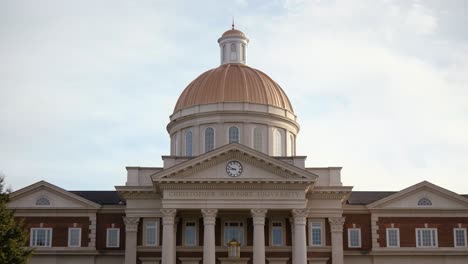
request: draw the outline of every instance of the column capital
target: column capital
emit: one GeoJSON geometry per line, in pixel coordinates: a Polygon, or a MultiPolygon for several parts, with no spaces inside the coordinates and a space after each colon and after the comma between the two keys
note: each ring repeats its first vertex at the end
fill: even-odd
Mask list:
{"type": "Polygon", "coordinates": [[[126,231],[127,232],[137,232],[138,228],[138,224],[140,219],[139,217],[123,217],[124,223],[125,223],[126,231]]]}
{"type": "Polygon", "coordinates": [[[202,215],[203,215],[204,225],[215,225],[216,217],[218,210],[216,209],[201,209],[202,215]]]}
{"type": "Polygon", "coordinates": [[[160,211],[163,215],[162,219],[163,221],[163,225],[174,225],[175,220],[175,216],[177,212],[177,210],[175,209],[160,209],[160,211]]]}
{"type": "Polygon", "coordinates": [[[259,208],[261,209],[251,209],[251,214],[253,218],[253,224],[256,225],[264,225],[265,223],[265,218],[267,211],[267,209],[259,208]]]}
{"type": "Polygon", "coordinates": [[[297,225],[305,225],[306,223],[306,219],[308,212],[308,210],[306,209],[294,209],[293,208],[292,213],[294,220],[294,224],[297,225]]]}
{"type": "Polygon", "coordinates": [[[343,226],[345,222],[345,217],[329,217],[328,219],[330,226],[331,232],[343,232],[343,226]]]}

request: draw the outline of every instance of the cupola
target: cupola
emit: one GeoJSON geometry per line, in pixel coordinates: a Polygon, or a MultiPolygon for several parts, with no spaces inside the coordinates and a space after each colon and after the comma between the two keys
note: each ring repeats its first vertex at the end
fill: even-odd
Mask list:
{"type": "Polygon", "coordinates": [[[246,51],[249,40],[242,31],[236,30],[233,22],[231,29],[223,33],[222,35],[218,40],[220,48],[220,57],[221,65],[231,63],[237,63],[246,64],[246,51]]]}

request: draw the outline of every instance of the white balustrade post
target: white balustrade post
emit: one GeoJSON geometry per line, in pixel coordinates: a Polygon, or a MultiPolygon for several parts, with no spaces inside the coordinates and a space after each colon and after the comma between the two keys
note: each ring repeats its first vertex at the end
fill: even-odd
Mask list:
{"type": "Polygon", "coordinates": [[[265,209],[251,209],[251,213],[253,218],[254,231],[253,246],[253,264],[265,264],[265,231],[264,233],[265,217],[267,210],[265,209]]]}

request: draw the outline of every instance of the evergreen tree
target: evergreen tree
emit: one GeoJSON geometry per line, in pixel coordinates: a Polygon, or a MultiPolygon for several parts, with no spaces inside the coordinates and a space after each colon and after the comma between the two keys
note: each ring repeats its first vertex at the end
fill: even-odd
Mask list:
{"type": "Polygon", "coordinates": [[[9,190],[4,188],[4,177],[0,174],[0,264],[25,264],[32,253],[32,250],[26,247],[26,243],[28,236],[22,221],[15,220],[14,215],[14,211],[7,208],[7,204],[9,200],[9,190]]]}

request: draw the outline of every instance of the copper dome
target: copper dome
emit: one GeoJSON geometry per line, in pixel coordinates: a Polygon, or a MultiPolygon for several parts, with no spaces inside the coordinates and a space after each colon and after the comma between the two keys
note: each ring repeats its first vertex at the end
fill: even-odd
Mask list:
{"type": "Polygon", "coordinates": [[[267,75],[260,71],[242,64],[225,64],[210,70],[202,74],[189,84],[182,93],[177,102],[174,112],[190,107],[198,105],[202,105],[215,103],[232,102],[259,104],[269,105],[284,109],[293,112],[293,109],[288,98],[280,86],[267,75]]]}
{"type": "Polygon", "coordinates": [[[222,36],[223,37],[229,36],[232,35],[245,37],[245,34],[243,32],[233,28],[233,29],[228,30],[223,33],[222,36]]]}

